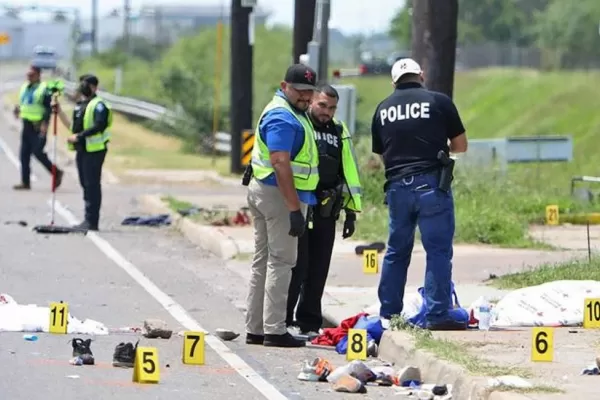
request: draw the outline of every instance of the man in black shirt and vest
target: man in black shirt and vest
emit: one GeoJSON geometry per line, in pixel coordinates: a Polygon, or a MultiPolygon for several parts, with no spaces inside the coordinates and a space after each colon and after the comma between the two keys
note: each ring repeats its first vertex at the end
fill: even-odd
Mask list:
{"type": "Polygon", "coordinates": [[[392,80],[395,91],[378,105],[372,120],[372,151],[382,156],[385,169],[385,198],[390,217],[388,247],[383,264],[378,293],[381,304],[380,315],[385,321],[402,312],[407,273],[413,249],[415,229],[418,224],[423,246],[426,252],[426,269],[424,289],[427,329],[434,330],[457,330],[466,329],[466,324],[452,319],[449,312],[452,307],[451,288],[453,241],[455,221],[452,191],[440,189],[440,175],[442,167],[438,154],[443,151],[445,155],[467,151],[467,140],[464,127],[453,101],[446,95],[423,88],[423,73],[418,63],[408,58],[397,61],[392,68],[392,80]]]}
{"type": "Polygon", "coordinates": [[[110,135],[107,129],[112,125],[112,113],[108,103],[96,95],[99,82],[96,76],[83,74],[80,78],[80,85],[78,92],[81,98],[76,104],[73,113],[73,119],[72,123],[62,110],[58,109],[60,120],[71,130],[72,134],[67,140],[69,150],[76,151],[76,162],[80,184],[83,188],[85,207],[85,220],[75,228],[83,230],[98,231],[102,198],[101,181],[102,169],[106,155],[110,135]]]}
{"type": "Polygon", "coordinates": [[[330,265],[336,232],[336,223],[343,208],[345,216],[342,234],[343,239],[351,237],[355,230],[356,212],[361,212],[361,188],[356,159],[350,134],[345,124],[334,118],[340,94],[332,86],[324,84],[317,86],[308,113],[315,130],[315,137],[319,154],[319,182],[315,193],[317,197],[317,205],[310,210],[309,227],[298,240],[298,255],[296,265],[293,269],[288,296],[286,326],[298,326],[301,333],[310,336],[317,336],[323,322],[321,304],[330,265]]]}

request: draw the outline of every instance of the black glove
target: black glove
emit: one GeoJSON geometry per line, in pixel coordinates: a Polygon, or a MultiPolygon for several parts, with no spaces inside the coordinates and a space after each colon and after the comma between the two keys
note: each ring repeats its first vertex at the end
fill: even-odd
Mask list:
{"type": "Polygon", "coordinates": [[[353,235],[355,231],[355,227],[356,215],[353,211],[345,210],[346,216],[343,227],[343,231],[342,235],[343,239],[349,238],[353,235]]]}
{"type": "Polygon", "coordinates": [[[301,210],[290,212],[290,228],[289,235],[293,237],[298,237],[302,236],[306,228],[306,222],[301,210]]]}

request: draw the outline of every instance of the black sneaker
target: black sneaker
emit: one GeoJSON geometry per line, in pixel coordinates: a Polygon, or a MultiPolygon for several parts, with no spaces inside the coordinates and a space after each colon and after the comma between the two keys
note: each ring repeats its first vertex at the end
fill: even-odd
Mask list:
{"type": "Polygon", "coordinates": [[[128,368],[133,368],[135,360],[135,354],[139,340],[134,346],[131,342],[125,343],[121,343],[116,346],[113,357],[113,361],[112,365],[115,367],[128,368]]]}
{"type": "Polygon", "coordinates": [[[95,361],[94,360],[93,354],[90,347],[91,345],[91,339],[84,340],[80,338],[75,338],[71,341],[73,349],[73,354],[72,352],[73,357],[80,357],[84,365],[94,365],[95,361]]]}
{"type": "Polygon", "coordinates": [[[246,344],[253,345],[263,345],[265,339],[264,335],[259,335],[247,333],[246,336],[246,344]]]}
{"type": "Polygon", "coordinates": [[[280,347],[291,348],[302,347],[306,346],[306,341],[297,339],[292,336],[288,331],[287,333],[280,335],[265,335],[264,341],[263,345],[267,347],[280,347]]]}

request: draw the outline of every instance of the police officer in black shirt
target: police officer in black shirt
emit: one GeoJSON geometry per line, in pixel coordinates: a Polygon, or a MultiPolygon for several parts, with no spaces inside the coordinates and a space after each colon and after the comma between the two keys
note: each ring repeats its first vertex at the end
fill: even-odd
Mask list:
{"type": "Polygon", "coordinates": [[[442,165],[438,157],[440,150],[444,154],[466,152],[467,140],[464,127],[453,101],[444,94],[428,90],[423,85],[423,73],[418,63],[408,58],[397,61],[392,68],[393,93],[378,105],[372,121],[372,151],[382,156],[385,169],[385,197],[390,216],[388,248],[384,259],[378,292],[381,305],[380,316],[385,319],[401,314],[408,269],[414,244],[415,229],[418,224],[426,256],[425,293],[427,330],[457,330],[466,329],[466,323],[454,320],[449,311],[452,307],[451,290],[453,239],[455,228],[454,204],[451,190],[445,191],[439,188],[442,165]]]}
{"type": "Polygon", "coordinates": [[[80,79],[80,86],[78,90],[80,97],[75,106],[73,113],[73,119],[72,123],[57,104],[60,120],[71,129],[72,134],[67,140],[69,144],[69,149],[76,151],[76,162],[80,184],[83,188],[85,207],[85,220],[75,228],[83,230],[97,231],[98,229],[102,198],[101,183],[101,173],[107,151],[108,143],[110,136],[107,130],[112,125],[112,113],[106,101],[97,96],[96,93],[99,81],[94,75],[82,75],[80,79]]]}
{"type": "Polygon", "coordinates": [[[288,296],[286,326],[298,326],[301,333],[311,336],[316,336],[323,323],[321,303],[327,278],[335,240],[336,223],[343,208],[345,215],[342,235],[344,239],[351,237],[355,230],[356,212],[361,211],[360,192],[360,183],[350,135],[343,123],[334,119],[339,99],[339,95],[335,88],[326,84],[317,86],[309,108],[308,114],[315,129],[315,137],[319,154],[319,182],[316,189],[317,205],[310,210],[312,224],[298,240],[298,256],[296,265],[293,269],[288,296]],[[356,191],[346,189],[355,187],[356,191]]]}

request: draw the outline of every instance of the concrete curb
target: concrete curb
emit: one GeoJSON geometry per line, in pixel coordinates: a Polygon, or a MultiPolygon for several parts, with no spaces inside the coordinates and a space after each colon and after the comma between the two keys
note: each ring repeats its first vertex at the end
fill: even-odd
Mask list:
{"type": "Polygon", "coordinates": [[[408,333],[396,331],[386,331],[381,340],[379,350],[379,358],[399,366],[415,366],[419,368],[425,381],[453,385],[453,399],[462,400],[527,400],[531,398],[516,393],[495,391],[490,392],[487,386],[487,378],[471,376],[460,366],[436,358],[429,353],[415,348],[413,339],[408,333]]]}
{"type": "Polygon", "coordinates": [[[158,195],[143,195],[138,198],[144,209],[151,213],[164,214],[169,214],[172,218],[174,227],[193,243],[209,251],[218,257],[225,260],[231,259],[240,254],[240,249],[234,240],[222,232],[219,228],[197,224],[185,218],[174,212],[161,200],[162,196],[158,195]]]}

